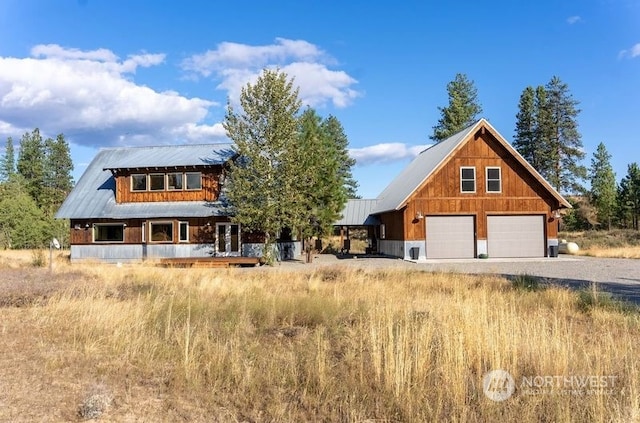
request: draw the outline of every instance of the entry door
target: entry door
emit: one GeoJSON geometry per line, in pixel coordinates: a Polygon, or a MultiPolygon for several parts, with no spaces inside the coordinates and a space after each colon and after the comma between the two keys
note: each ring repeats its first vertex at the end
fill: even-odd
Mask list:
{"type": "Polygon", "coordinates": [[[216,255],[221,256],[240,256],[240,227],[238,224],[226,223],[217,223],[216,228],[216,255]]]}

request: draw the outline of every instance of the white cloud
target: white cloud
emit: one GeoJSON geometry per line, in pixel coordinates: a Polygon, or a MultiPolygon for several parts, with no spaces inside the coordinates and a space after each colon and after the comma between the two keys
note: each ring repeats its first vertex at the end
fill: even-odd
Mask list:
{"type": "Polygon", "coordinates": [[[182,62],[183,69],[194,74],[214,78],[220,81],[216,88],[228,91],[231,101],[238,101],[242,86],[255,81],[264,68],[279,68],[289,76],[300,89],[300,97],[304,105],[315,107],[331,102],[334,106],[339,108],[348,106],[360,93],[351,87],[358,82],[344,71],[333,70],[328,67],[335,64],[334,60],[318,47],[306,41],[277,38],[274,44],[262,46],[254,46],[227,42],[219,44],[216,49],[192,56],[182,62]]]}
{"type": "Polygon", "coordinates": [[[177,142],[200,142],[225,137],[218,124],[211,126],[203,122],[214,102],[198,98],[188,98],[171,91],[158,92],[148,87],[136,84],[131,77],[138,67],[156,66],[164,62],[165,54],[134,54],[121,61],[111,50],[102,49],[87,51],[65,48],[58,45],[40,45],[34,47],[31,52],[33,57],[23,58],[0,57],[0,135],[15,137],[38,126],[44,134],[51,135],[62,132],[75,144],[91,146],[101,146],[105,145],[177,142]]]}
{"type": "Polygon", "coordinates": [[[619,56],[619,58],[626,58],[624,57],[632,58],[639,57],[640,55],[640,43],[637,43],[629,49],[624,50],[620,51],[619,56]]]}
{"type": "Polygon", "coordinates": [[[577,15],[575,15],[567,18],[567,20],[566,20],[569,25],[572,25],[583,21],[581,17],[577,15]]]}
{"type": "Polygon", "coordinates": [[[431,145],[416,145],[412,146],[402,143],[382,143],[361,148],[354,148],[349,150],[350,156],[355,159],[358,166],[364,166],[372,164],[389,163],[414,158],[421,152],[431,145]]]}

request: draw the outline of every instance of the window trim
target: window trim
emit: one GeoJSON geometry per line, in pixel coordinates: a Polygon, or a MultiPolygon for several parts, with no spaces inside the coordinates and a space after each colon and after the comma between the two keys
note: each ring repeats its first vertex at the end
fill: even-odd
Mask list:
{"type": "Polygon", "coordinates": [[[137,173],[135,174],[131,174],[130,177],[130,191],[133,192],[146,192],[148,191],[148,187],[149,181],[147,175],[148,174],[141,173],[137,173]],[[137,190],[139,189],[134,189],[134,185],[133,180],[134,176],[140,176],[144,177],[145,183],[145,189],[137,190]]]}
{"type": "Polygon", "coordinates": [[[183,190],[186,191],[198,191],[202,190],[203,182],[202,172],[197,171],[195,172],[185,172],[184,175],[185,181],[183,190]],[[200,178],[199,188],[188,188],[188,175],[191,174],[199,174],[200,178]]]}
{"type": "Polygon", "coordinates": [[[92,228],[92,243],[102,244],[111,243],[115,243],[122,244],[125,242],[125,238],[126,224],[124,223],[93,223],[92,228]],[[96,240],[96,228],[99,227],[106,227],[104,226],[121,227],[122,229],[122,240],[96,240]]]}
{"type": "Polygon", "coordinates": [[[464,194],[472,194],[477,192],[477,177],[476,170],[475,166],[460,166],[460,170],[459,174],[460,178],[460,192],[464,194]],[[463,182],[467,181],[471,181],[471,179],[463,179],[463,170],[467,170],[468,169],[472,169],[473,171],[473,181],[474,187],[473,191],[463,189],[463,182]]]}
{"type": "Polygon", "coordinates": [[[189,222],[187,221],[179,221],[178,224],[178,242],[181,243],[188,243],[189,241],[189,222]],[[186,239],[182,239],[182,226],[185,225],[186,227],[186,239]]]}
{"type": "Polygon", "coordinates": [[[166,175],[165,188],[166,191],[182,191],[184,190],[185,182],[185,176],[183,172],[168,172],[164,175],[166,175]],[[179,175],[180,177],[181,187],[179,188],[171,188],[169,184],[169,175],[179,175]]]}
{"type": "MultiPolygon", "coordinates": [[[[499,166],[489,166],[485,167],[485,191],[488,193],[494,194],[498,194],[502,193],[502,178],[501,167],[499,166]],[[499,189],[497,191],[491,190],[489,190],[489,170],[494,170],[497,169],[498,171],[498,178],[497,180],[499,185],[499,189]]],[[[491,179],[491,181],[496,181],[496,179],[491,179]]]]}
{"type": "Polygon", "coordinates": [[[174,243],[174,222],[172,221],[158,220],[160,221],[150,221],[148,227],[149,232],[148,241],[149,243],[164,244],[170,244],[174,243]],[[171,239],[163,241],[157,241],[153,240],[153,225],[171,225],[171,239]]]}

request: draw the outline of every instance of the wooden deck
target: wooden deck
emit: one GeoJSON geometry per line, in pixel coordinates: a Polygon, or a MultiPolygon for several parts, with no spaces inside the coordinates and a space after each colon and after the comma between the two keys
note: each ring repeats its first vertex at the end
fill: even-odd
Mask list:
{"type": "Polygon", "coordinates": [[[166,258],[160,259],[159,266],[168,267],[193,268],[228,268],[234,266],[258,266],[260,262],[260,258],[254,257],[188,257],[184,258],[166,258]]]}

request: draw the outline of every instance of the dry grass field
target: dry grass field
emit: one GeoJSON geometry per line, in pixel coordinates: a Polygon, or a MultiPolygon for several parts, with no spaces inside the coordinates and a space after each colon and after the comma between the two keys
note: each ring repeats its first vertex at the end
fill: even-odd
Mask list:
{"type": "Polygon", "coordinates": [[[368,270],[342,268],[173,269],[139,265],[118,266],[99,264],[70,265],[58,254],[52,275],[47,268],[30,268],[33,256],[28,253],[0,252],[0,421],[77,421],[99,416],[99,421],[264,422],[340,421],[345,422],[489,422],[493,421],[548,422],[590,421],[623,422],[640,421],[640,317],[637,310],[616,304],[597,292],[575,292],[551,287],[544,289],[524,276],[514,283],[498,277],[419,272],[412,270],[368,270]],[[508,370],[515,382],[515,393],[503,402],[493,401],[483,394],[483,375],[497,369],[508,370]],[[536,390],[529,389],[525,382],[537,381],[536,390]]]}
{"type": "Polygon", "coordinates": [[[607,258],[625,258],[640,259],[640,231],[616,229],[617,230],[603,231],[560,232],[559,238],[565,239],[570,242],[574,242],[578,244],[580,248],[578,255],[607,258]]]}

